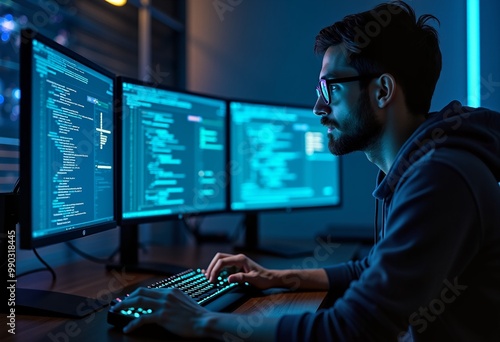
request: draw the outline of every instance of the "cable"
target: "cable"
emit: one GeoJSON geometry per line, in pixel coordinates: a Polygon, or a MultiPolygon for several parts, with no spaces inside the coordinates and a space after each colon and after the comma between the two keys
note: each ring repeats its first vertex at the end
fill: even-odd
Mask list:
{"type": "Polygon", "coordinates": [[[20,191],[20,178],[19,176],[14,186],[13,193],[19,193],[20,191]]]}
{"type": "Polygon", "coordinates": [[[55,282],[57,277],[55,272],[49,264],[42,259],[35,248],[33,248],[33,251],[35,255],[42,264],[46,266],[47,270],[51,272],[53,281],[55,282]]]}
{"type": "MultiPolygon", "coordinates": [[[[38,260],[46,267],[44,268],[39,268],[27,271],[16,275],[17,279],[18,278],[31,274],[44,271],[48,271],[51,273],[53,282],[55,282],[57,277],[55,272],[49,264],[42,259],[35,248],[33,248],[33,251],[38,260]]],[[[14,187],[12,193],[17,194],[19,194],[21,185],[20,181],[20,177],[19,176],[14,185],[14,187]]]]}
{"type": "Polygon", "coordinates": [[[28,275],[34,273],[45,271],[49,271],[49,269],[45,268],[40,268],[31,270],[18,274],[16,274],[16,278],[20,278],[28,275]]]}
{"type": "Polygon", "coordinates": [[[115,249],[115,250],[109,257],[105,259],[101,259],[88,254],[79,249],[70,242],[66,242],[66,245],[71,249],[77,254],[86,259],[96,263],[104,264],[108,264],[114,257],[119,252],[119,248],[115,249]]]}

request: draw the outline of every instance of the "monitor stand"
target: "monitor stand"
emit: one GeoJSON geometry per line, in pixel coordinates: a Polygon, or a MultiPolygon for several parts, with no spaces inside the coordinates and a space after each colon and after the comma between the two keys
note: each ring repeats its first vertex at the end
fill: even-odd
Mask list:
{"type": "Polygon", "coordinates": [[[79,319],[99,310],[110,304],[107,302],[103,302],[97,299],[75,295],[45,290],[17,288],[16,293],[15,314],[43,316],[49,316],[79,319]]]}
{"type": "Polygon", "coordinates": [[[242,253],[254,253],[265,254],[287,258],[295,258],[313,255],[313,248],[310,246],[301,246],[296,244],[276,242],[264,244],[259,242],[259,217],[257,212],[250,212],[245,214],[244,224],[245,232],[245,239],[243,245],[239,245],[234,247],[235,252],[242,253]]]}
{"type": "Polygon", "coordinates": [[[120,228],[120,260],[118,264],[109,264],[105,266],[109,270],[122,270],[134,273],[145,273],[156,274],[164,276],[170,276],[186,270],[186,267],[166,263],[144,262],[139,262],[139,228],[137,224],[131,225],[122,225],[120,228]]]}
{"type": "Polygon", "coordinates": [[[7,260],[0,265],[1,278],[3,286],[0,292],[2,296],[2,303],[1,307],[2,311],[6,313],[8,318],[11,314],[39,315],[72,318],[81,318],[101,309],[110,303],[105,302],[103,303],[97,299],[46,290],[19,288],[16,276],[16,226],[19,220],[19,197],[17,193],[0,193],[0,242],[2,257],[0,260],[7,260]]]}

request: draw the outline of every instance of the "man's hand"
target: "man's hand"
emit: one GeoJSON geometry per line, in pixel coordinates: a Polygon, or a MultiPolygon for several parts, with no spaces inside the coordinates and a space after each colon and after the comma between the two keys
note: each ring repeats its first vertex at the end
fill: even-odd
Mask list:
{"type": "Polygon", "coordinates": [[[222,253],[217,253],[210,263],[205,273],[210,282],[216,282],[217,277],[224,267],[235,267],[240,270],[240,271],[229,276],[227,280],[231,283],[242,283],[247,282],[255,287],[259,289],[266,289],[279,286],[279,278],[274,270],[269,270],[261,266],[243,254],[234,255],[222,253]]]}
{"type": "Polygon", "coordinates": [[[125,299],[111,308],[112,311],[117,311],[131,307],[140,307],[154,310],[151,314],[143,315],[131,321],[123,330],[126,334],[144,325],[153,323],[161,326],[173,333],[183,337],[199,337],[204,336],[205,321],[204,317],[209,311],[197,304],[194,300],[178,289],[172,288],[156,289],[138,288],[125,299]]]}
{"type": "Polygon", "coordinates": [[[257,288],[262,290],[272,288],[282,288],[316,290],[329,290],[329,281],[324,269],[320,268],[316,269],[299,269],[277,270],[270,270],[263,267],[252,260],[248,257],[242,254],[234,255],[222,253],[217,253],[210,263],[205,273],[210,282],[215,282],[222,269],[226,267],[236,267],[241,271],[228,277],[228,282],[233,282],[242,283],[247,282],[257,288]]]}

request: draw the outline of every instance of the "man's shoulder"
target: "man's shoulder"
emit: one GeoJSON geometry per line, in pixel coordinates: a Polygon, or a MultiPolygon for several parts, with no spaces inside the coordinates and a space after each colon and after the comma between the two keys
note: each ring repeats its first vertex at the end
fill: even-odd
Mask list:
{"type": "Polygon", "coordinates": [[[437,182],[441,181],[452,174],[460,176],[464,184],[474,187],[484,184],[487,186],[498,184],[489,166],[482,158],[473,152],[462,148],[444,147],[434,149],[411,165],[405,173],[402,178],[407,178],[416,173],[423,177],[422,181],[427,182],[437,182]]]}

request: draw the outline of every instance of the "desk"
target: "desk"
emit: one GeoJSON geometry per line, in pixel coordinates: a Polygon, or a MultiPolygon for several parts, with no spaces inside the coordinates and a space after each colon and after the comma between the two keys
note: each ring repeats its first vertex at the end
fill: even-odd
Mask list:
{"type": "MultiPolygon", "coordinates": [[[[8,331],[6,314],[2,314],[0,321],[0,341],[55,341],[59,342],[88,341],[96,342],[107,341],[144,341],[177,340],[174,336],[167,335],[160,329],[150,329],[139,334],[124,335],[106,323],[107,308],[80,319],[16,315],[15,321],[16,335],[11,335],[8,331]]],[[[150,283],[153,279],[162,277],[149,274],[106,271],[106,266],[83,260],[75,263],[56,268],[57,278],[56,284],[52,287],[52,280],[49,271],[29,275],[19,279],[17,286],[21,288],[34,288],[61,292],[102,299],[114,298],[128,288],[134,287],[142,283],[150,283]]],[[[264,316],[276,316],[317,310],[326,296],[326,292],[288,292],[272,290],[266,296],[250,299],[234,310],[235,313],[248,314],[257,313],[264,316]]],[[[319,246],[312,256],[292,259],[286,259],[265,255],[248,255],[254,260],[268,268],[306,268],[321,267],[338,262],[348,260],[356,252],[357,246],[353,244],[335,244],[327,246],[319,246]]],[[[172,262],[188,268],[206,267],[216,252],[232,252],[231,247],[225,245],[209,244],[198,246],[166,247],[150,247],[147,256],[148,261],[163,262],[172,262]]]]}

